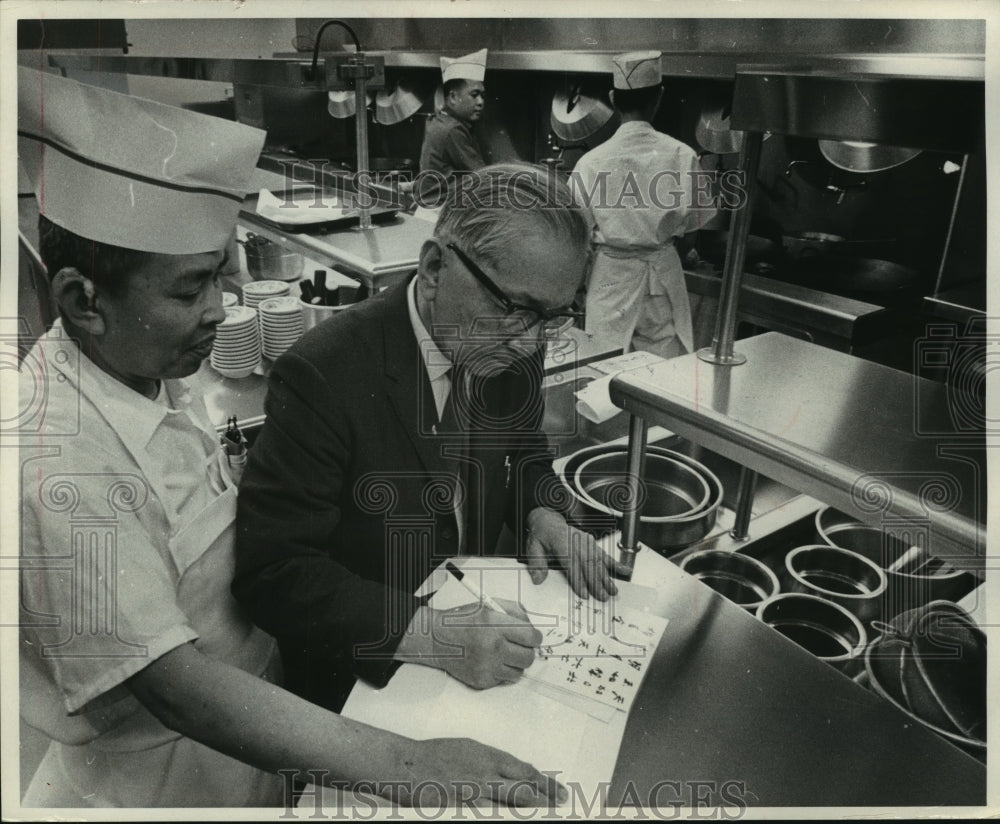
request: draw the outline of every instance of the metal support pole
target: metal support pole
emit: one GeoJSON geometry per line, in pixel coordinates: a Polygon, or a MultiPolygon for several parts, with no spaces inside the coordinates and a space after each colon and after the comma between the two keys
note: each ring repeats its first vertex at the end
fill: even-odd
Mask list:
{"type": "Polygon", "coordinates": [[[640,494],[645,467],[647,432],[647,422],[638,415],[630,415],[626,474],[627,492],[622,509],[623,518],[621,540],[619,546],[619,561],[629,568],[628,578],[630,581],[638,546],[638,528],[642,502],[640,494]]]}
{"type": "Polygon", "coordinates": [[[752,200],[756,186],[763,136],[762,132],[746,132],[740,159],[740,168],[745,176],[745,203],[735,213],[729,235],[720,294],[720,303],[712,346],[698,351],[698,357],[707,362],[723,365],[734,365],[744,363],[745,357],[733,351],[737,307],[740,293],[752,208],[752,200]]]}
{"type": "Polygon", "coordinates": [[[966,176],[968,161],[968,154],[964,154],[962,161],[959,179],[953,203],[946,237],[933,293],[935,295],[939,294],[942,288],[945,268],[950,247],[957,214],[966,176]]]}
{"type": "Polygon", "coordinates": [[[743,466],[738,486],[734,526],[730,533],[735,540],[744,541],[749,537],[749,524],[752,514],[752,510],[758,478],[758,473],[743,466]]]}
{"type": "Polygon", "coordinates": [[[372,227],[371,219],[370,188],[362,195],[360,190],[363,178],[370,177],[368,140],[367,83],[364,53],[359,51],[355,59],[357,67],[354,80],[356,107],[355,115],[356,123],[357,161],[355,179],[355,187],[357,191],[360,216],[360,227],[363,231],[372,227]]]}

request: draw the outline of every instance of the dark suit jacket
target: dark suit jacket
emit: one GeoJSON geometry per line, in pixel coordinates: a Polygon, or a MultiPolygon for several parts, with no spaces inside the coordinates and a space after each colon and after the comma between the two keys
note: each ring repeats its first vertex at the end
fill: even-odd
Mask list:
{"type": "MultiPolygon", "coordinates": [[[[446,454],[457,440],[434,432],[437,416],[430,386],[408,314],[405,283],[368,300],[313,329],[273,365],[266,404],[266,422],[251,451],[238,496],[235,596],[258,625],[278,639],[288,688],[317,703],[339,710],[357,676],[382,687],[395,669],[392,656],[419,603],[412,594],[440,561],[458,553],[458,529],[451,496],[458,462],[446,454]]],[[[537,505],[558,505],[559,485],[551,469],[551,453],[540,429],[543,407],[541,395],[542,353],[492,378],[482,390],[494,422],[483,422],[474,443],[466,511],[472,513],[466,553],[492,554],[505,520],[521,539],[524,515],[537,505]]]]}

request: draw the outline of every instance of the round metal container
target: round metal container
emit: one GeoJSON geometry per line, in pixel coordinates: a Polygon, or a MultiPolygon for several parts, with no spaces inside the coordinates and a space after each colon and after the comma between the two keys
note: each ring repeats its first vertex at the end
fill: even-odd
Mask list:
{"type": "MultiPolygon", "coordinates": [[[[676,487],[676,478],[681,472],[690,483],[695,481],[684,470],[692,471],[700,478],[690,504],[686,513],[665,516],[653,514],[648,499],[639,526],[639,541],[657,551],[673,552],[698,541],[711,531],[714,526],[723,495],[723,486],[715,474],[699,462],[683,454],[654,445],[647,447],[647,464],[644,478],[648,495],[652,487],[665,482],[663,497],[670,500],[665,487],[676,487]],[[671,459],[668,464],[659,464],[660,468],[671,467],[674,474],[659,478],[651,471],[655,460],[653,456],[671,459]],[[701,480],[708,486],[708,497],[703,505],[694,509],[694,502],[704,495],[701,480]]],[[[582,528],[599,534],[620,528],[621,509],[605,506],[578,487],[576,479],[579,469],[593,458],[604,457],[607,461],[599,466],[605,478],[623,488],[627,463],[626,446],[602,444],[580,450],[569,457],[560,474],[562,482],[572,496],[571,519],[582,528]]],[[[611,494],[612,490],[597,474],[598,464],[590,463],[586,483],[604,487],[606,493],[611,494]]]]}
{"type": "Polygon", "coordinates": [[[270,280],[295,281],[301,278],[304,267],[304,259],[302,254],[290,250],[259,237],[255,237],[243,244],[248,272],[253,280],[270,280]]]}
{"type": "Polygon", "coordinates": [[[793,549],[785,557],[789,591],[816,595],[839,604],[863,621],[869,621],[879,616],[881,611],[881,599],[887,585],[885,573],[878,565],[857,553],[837,547],[825,545],[808,545],[793,549]]]}
{"type": "Polygon", "coordinates": [[[933,569],[919,571],[891,570],[892,565],[910,549],[908,544],[874,527],[861,523],[852,517],[830,507],[825,507],[817,512],[815,518],[816,534],[822,543],[854,551],[886,570],[887,582],[886,618],[890,618],[902,611],[916,607],[933,600],[956,600],[971,589],[975,583],[971,575],[959,570],[937,571],[933,569]]]}
{"type": "Polygon", "coordinates": [[[720,550],[700,550],[687,555],[680,563],[681,568],[730,600],[753,612],[765,601],[778,593],[780,588],[779,581],[771,569],[757,559],[735,552],[720,550]]]}
{"type": "Polygon", "coordinates": [[[842,606],[814,595],[798,593],[783,593],[770,598],[759,606],[756,612],[756,617],[819,658],[838,667],[847,668],[859,659],[867,643],[867,634],[859,619],[842,606]]]}
{"type": "MultiPolygon", "coordinates": [[[[655,454],[647,455],[641,490],[643,514],[653,521],[663,518],[684,517],[700,511],[707,505],[710,491],[704,477],[689,466],[671,457],[655,454]]],[[[583,462],[577,469],[574,476],[575,486],[591,507],[619,516],[628,494],[625,464],[617,454],[595,456],[583,462]]]]}
{"type": "Polygon", "coordinates": [[[908,644],[895,638],[879,637],[869,646],[864,655],[864,664],[869,684],[874,691],[907,715],[927,728],[949,740],[971,755],[982,761],[986,759],[986,741],[981,739],[958,733],[952,728],[947,729],[937,725],[919,715],[910,708],[904,681],[907,677],[907,658],[910,654],[908,644]]]}

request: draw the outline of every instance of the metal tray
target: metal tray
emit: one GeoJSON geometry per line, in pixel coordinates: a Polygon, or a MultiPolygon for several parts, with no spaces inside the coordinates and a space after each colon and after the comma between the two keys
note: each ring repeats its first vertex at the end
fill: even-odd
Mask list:
{"type": "MultiPolygon", "coordinates": [[[[350,209],[341,214],[309,221],[282,221],[257,212],[257,195],[251,195],[244,202],[242,211],[253,215],[256,221],[284,232],[301,233],[323,231],[354,226],[360,224],[360,209],[350,209]]],[[[399,209],[381,206],[371,208],[370,215],[373,224],[388,222],[395,218],[399,209]]],[[[312,192],[297,192],[292,202],[311,203],[316,195],[312,192]]]]}

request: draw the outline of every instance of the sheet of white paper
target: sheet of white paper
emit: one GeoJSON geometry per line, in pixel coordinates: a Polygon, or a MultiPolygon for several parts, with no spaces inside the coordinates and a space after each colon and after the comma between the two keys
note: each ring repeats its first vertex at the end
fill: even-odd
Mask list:
{"type": "MultiPolygon", "coordinates": [[[[463,571],[483,593],[519,601],[543,637],[539,658],[525,673],[527,680],[543,683],[558,690],[552,697],[593,714],[595,708],[569,700],[572,696],[628,713],[646,671],[646,667],[667,623],[664,618],[628,607],[630,585],[624,585],[618,597],[605,602],[582,598],[572,593],[561,574],[553,574],[540,586],[533,585],[524,566],[504,569],[481,568],[480,559],[465,559],[463,571]]],[[[470,602],[470,592],[451,576],[437,592],[431,604],[454,606],[470,602]]]]}
{"type": "Polygon", "coordinates": [[[577,399],[576,411],[585,418],[594,423],[604,423],[624,411],[611,401],[609,388],[613,375],[608,375],[602,378],[594,380],[575,393],[577,399]]]}
{"type": "MultiPolygon", "coordinates": [[[[505,750],[543,770],[557,770],[560,780],[590,798],[612,777],[628,715],[572,695],[578,706],[554,698],[552,689],[523,679],[515,684],[477,692],[439,670],[408,663],[399,669],[386,687],[378,691],[359,681],[342,712],[347,717],[418,739],[452,736],[468,737],[505,750]],[[598,707],[609,720],[599,720],[579,705],[598,707]]],[[[558,615],[572,604],[573,595],[562,573],[552,570],[543,584],[534,586],[521,565],[509,558],[462,558],[462,566],[491,596],[519,602],[542,627],[558,625],[558,615]]],[[[471,594],[440,569],[428,579],[423,591],[437,590],[432,604],[440,609],[472,602],[471,594]]],[[[651,599],[645,588],[620,583],[619,604],[642,610],[651,599]]]]}

